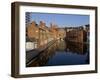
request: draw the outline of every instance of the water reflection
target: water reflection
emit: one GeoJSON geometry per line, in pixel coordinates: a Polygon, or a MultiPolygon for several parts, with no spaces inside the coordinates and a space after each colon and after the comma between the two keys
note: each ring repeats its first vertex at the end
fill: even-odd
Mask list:
{"type": "Polygon", "coordinates": [[[66,49],[65,49],[67,52],[70,51],[74,53],[81,54],[81,55],[86,54],[88,47],[87,49],[88,46],[86,44],[82,43],[69,42],[66,42],[66,49]]]}
{"type": "Polygon", "coordinates": [[[63,41],[65,40],[61,41],[63,40],[60,40],[56,41],[56,43],[52,44],[48,49],[40,53],[40,55],[33,59],[31,63],[28,65],[26,66],[28,67],[43,66],[49,66],[64,65],[70,65],[85,64],[89,64],[89,45],[82,42],[83,43],[68,42],[63,41]]]}

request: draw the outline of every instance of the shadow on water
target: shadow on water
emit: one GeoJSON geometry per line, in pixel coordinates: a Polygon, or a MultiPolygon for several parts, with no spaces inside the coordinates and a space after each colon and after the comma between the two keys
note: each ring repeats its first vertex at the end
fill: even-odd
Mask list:
{"type": "Polygon", "coordinates": [[[82,42],[83,43],[72,42],[68,42],[67,40],[67,42],[63,40],[57,40],[59,41],[55,41],[57,42],[53,44],[47,49],[41,53],[40,54],[40,55],[33,59],[31,63],[28,65],[26,66],[29,67],[44,66],[50,66],[65,65],[76,65],[85,64],[89,64],[89,44],[86,44],[82,42]]]}

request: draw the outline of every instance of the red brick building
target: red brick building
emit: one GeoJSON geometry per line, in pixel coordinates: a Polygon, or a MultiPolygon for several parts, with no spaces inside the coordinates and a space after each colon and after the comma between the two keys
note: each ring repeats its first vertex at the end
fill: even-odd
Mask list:
{"type": "Polygon", "coordinates": [[[74,42],[86,42],[87,37],[86,39],[87,36],[86,31],[82,29],[78,28],[79,29],[73,29],[67,32],[66,30],[66,40],[74,42]]]}

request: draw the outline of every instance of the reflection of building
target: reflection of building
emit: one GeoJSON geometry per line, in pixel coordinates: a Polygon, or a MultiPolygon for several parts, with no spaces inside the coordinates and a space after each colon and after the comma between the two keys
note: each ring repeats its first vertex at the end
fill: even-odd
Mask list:
{"type": "MultiPolygon", "coordinates": [[[[57,41],[48,48],[44,50],[46,51],[42,52],[34,58],[31,62],[27,64],[27,68],[28,67],[43,66],[48,65],[48,62],[51,58],[52,60],[52,56],[54,59],[54,57],[57,53],[58,51],[58,55],[59,53],[61,57],[61,54],[69,55],[70,53],[70,55],[75,54],[76,57],[76,54],[80,55],[84,55],[85,56],[86,55],[88,50],[86,49],[89,49],[87,45],[88,44],[81,43],[67,42],[59,40],[57,41]]],[[[57,59],[58,61],[59,56],[57,59]]],[[[62,56],[61,60],[63,58],[62,56]]],[[[87,58],[86,58],[87,60],[89,59],[87,58]]],[[[54,63],[56,63],[55,60],[54,63]]],[[[87,63],[89,62],[88,60],[87,63]]],[[[74,59],[73,57],[72,59],[74,59]]],[[[87,56],[88,58],[88,55],[87,56]]]]}
{"type": "Polygon", "coordinates": [[[66,51],[69,50],[67,51],[72,51],[74,53],[81,54],[79,55],[85,54],[88,48],[86,47],[88,47],[87,44],[82,43],[70,42],[66,42],[66,51]]]}
{"type": "Polygon", "coordinates": [[[67,52],[71,52],[77,54],[75,53],[82,55],[86,54],[87,50],[89,53],[88,49],[89,51],[89,45],[87,44],[74,42],[66,41],[64,41],[59,40],[55,43],[57,44],[56,48],[57,46],[57,51],[64,51],[65,50],[67,52]]]}

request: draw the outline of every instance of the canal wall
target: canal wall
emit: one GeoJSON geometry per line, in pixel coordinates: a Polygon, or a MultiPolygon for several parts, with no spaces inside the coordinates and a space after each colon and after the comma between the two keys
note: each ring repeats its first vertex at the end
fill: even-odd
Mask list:
{"type": "Polygon", "coordinates": [[[51,41],[47,44],[41,47],[42,48],[35,49],[28,51],[26,51],[26,65],[28,66],[31,62],[32,60],[38,56],[47,49],[56,42],[56,40],[52,40],[54,41],[51,41]]]}

